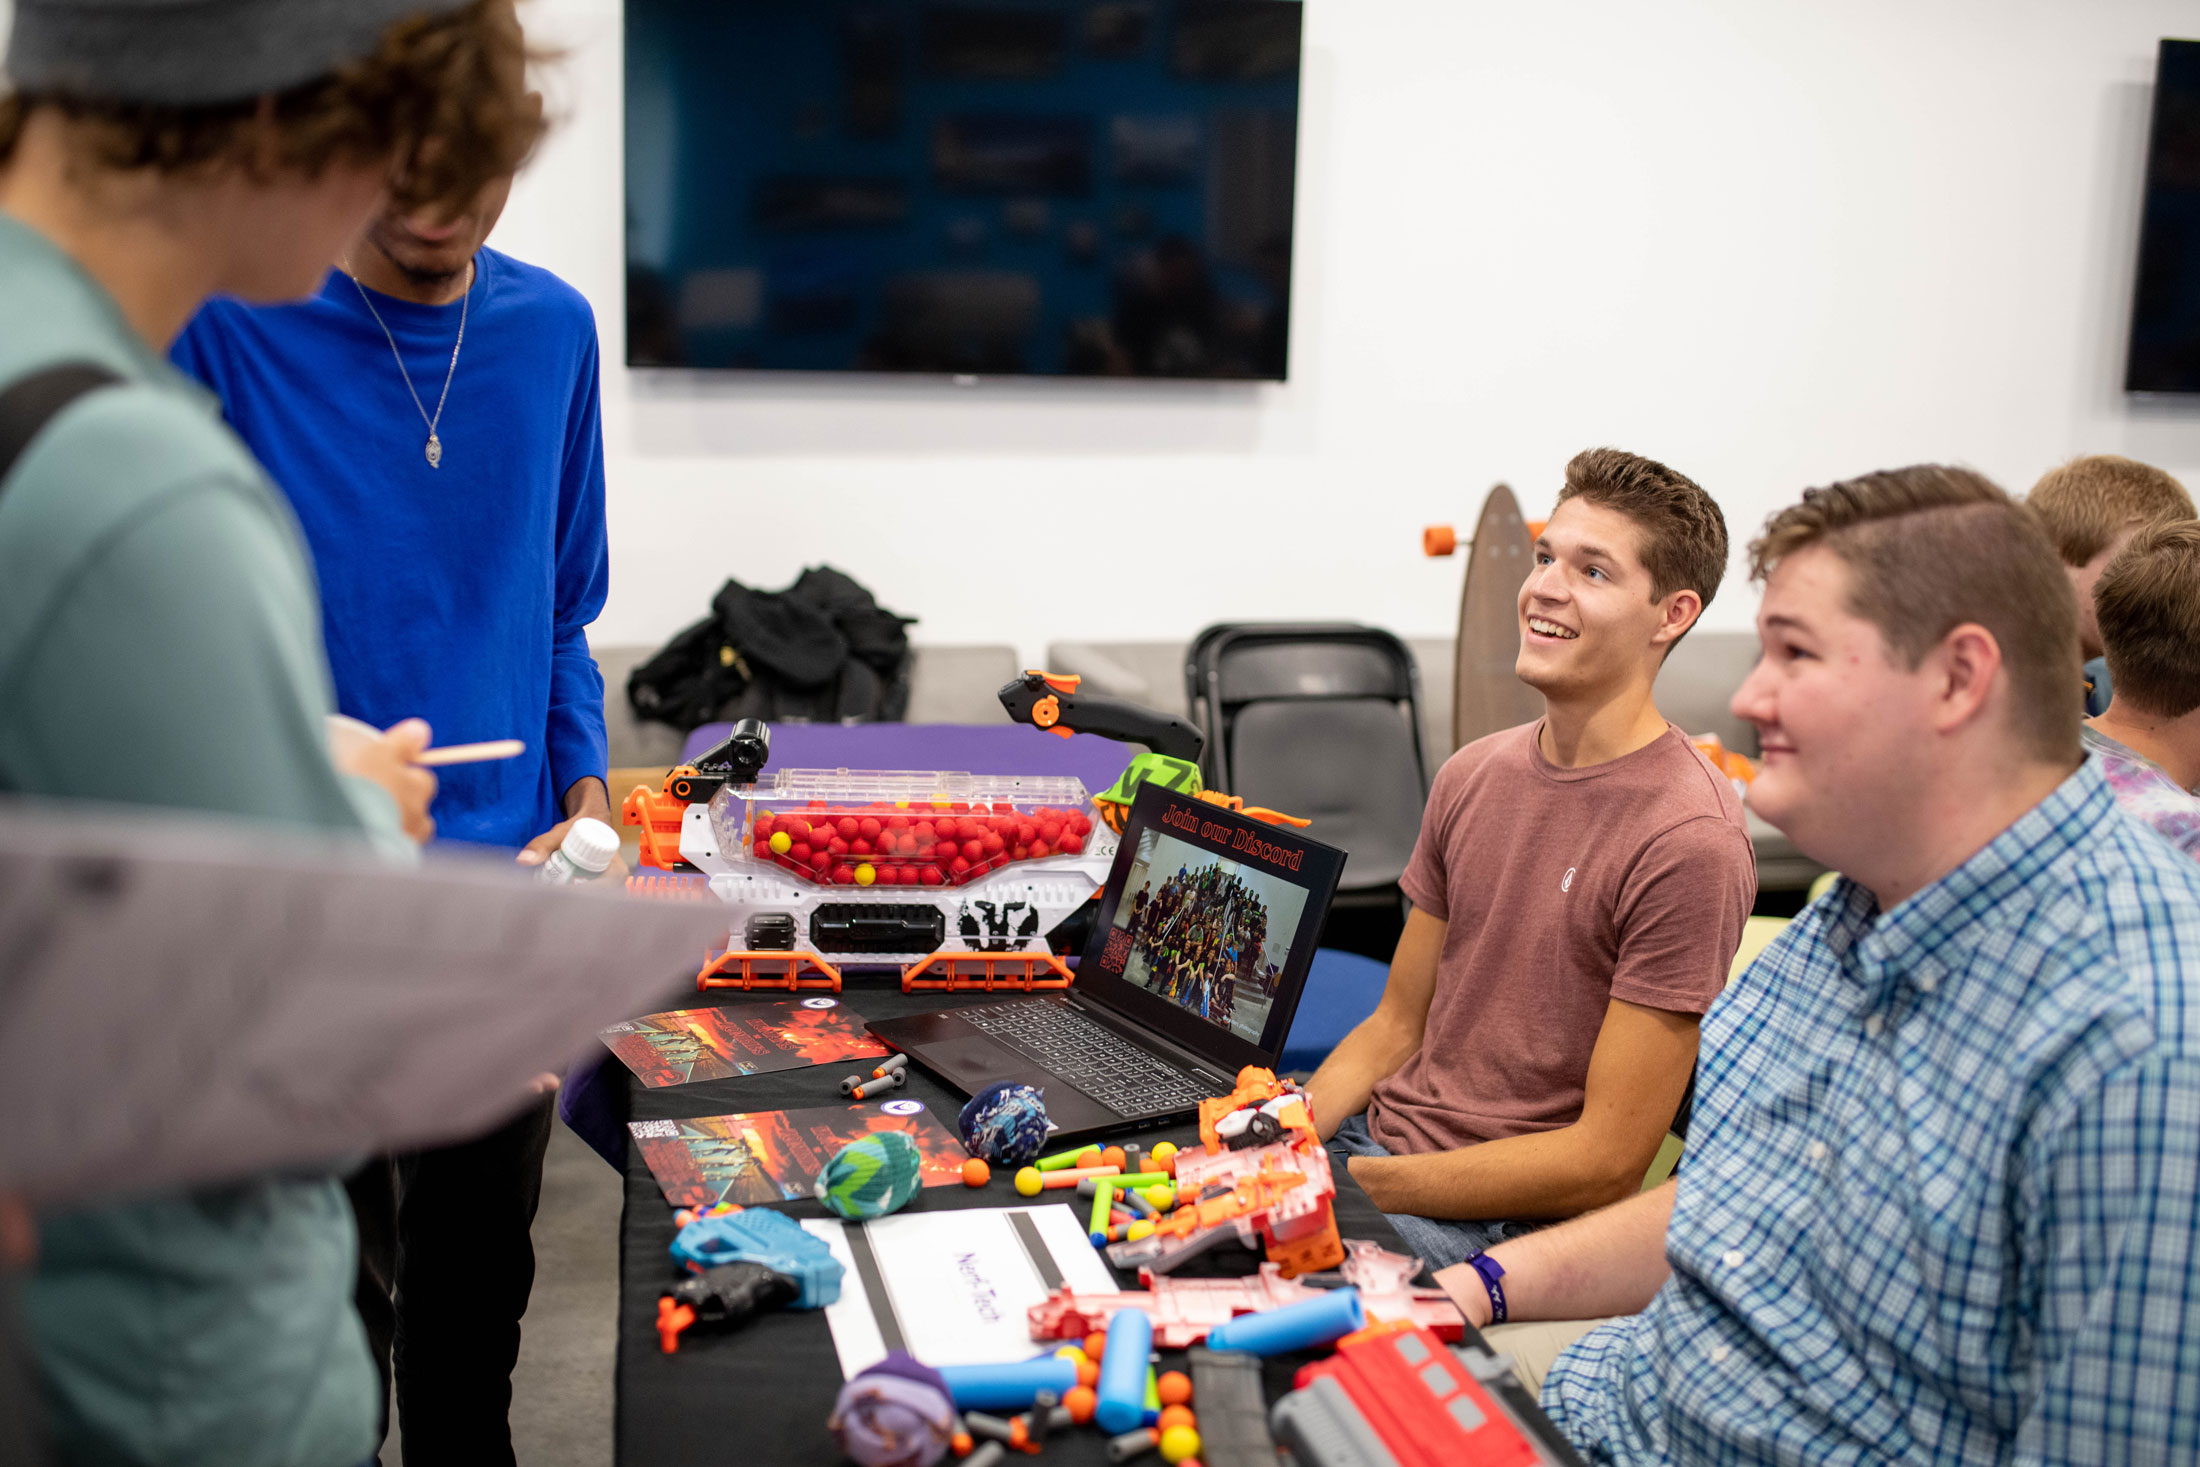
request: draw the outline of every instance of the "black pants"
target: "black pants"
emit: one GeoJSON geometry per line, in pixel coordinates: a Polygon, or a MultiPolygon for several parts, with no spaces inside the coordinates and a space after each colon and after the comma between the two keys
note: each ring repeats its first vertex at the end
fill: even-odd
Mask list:
{"type": "Polygon", "coordinates": [[[387,1390],[393,1375],[406,1467],[511,1467],[515,1462],[509,1431],[510,1381],[534,1274],[530,1228],[540,1199],[542,1166],[555,1111],[551,1095],[498,1129],[470,1142],[371,1162],[347,1183],[361,1238],[355,1301],[387,1390]]]}

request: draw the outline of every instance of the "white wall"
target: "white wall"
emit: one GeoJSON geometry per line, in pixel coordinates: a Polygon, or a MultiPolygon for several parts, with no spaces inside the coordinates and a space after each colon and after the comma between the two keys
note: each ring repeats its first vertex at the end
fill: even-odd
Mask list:
{"type": "MultiPolygon", "coordinates": [[[[1721,499],[1738,542],[1803,486],[1869,468],[1936,457],[1975,464],[2015,490],[2077,451],[2117,451],[2162,464],[2200,488],[2200,407],[2142,406],[2119,394],[2155,40],[2200,31],[2193,6],[2173,0],[1580,0],[1560,5],[1450,0],[1309,0],[1292,378],[1285,386],[727,380],[632,374],[623,369],[619,7],[613,0],[527,0],[531,27],[571,52],[550,87],[569,119],[519,185],[496,245],[556,270],[589,294],[603,335],[614,588],[595,639],[654,643],[699,614],[724,576],[781,585],[806,563],[833,561],[921,620],[920,641],[1012,641],[1032,660],[1051,638],[1180,637],[1219,617],[1354,616],[1412,635],[1449,632],[1460,562],[1422,560],[1417,531],[1435,519],[1469,523],[1489,482],[1505,478],[1540,513],[1570,452],[1606,441],[1671,460],[1721,499]]],[[[1754,598],[1733,580],[1706,624],[1745,627],[1754,598]]]]}

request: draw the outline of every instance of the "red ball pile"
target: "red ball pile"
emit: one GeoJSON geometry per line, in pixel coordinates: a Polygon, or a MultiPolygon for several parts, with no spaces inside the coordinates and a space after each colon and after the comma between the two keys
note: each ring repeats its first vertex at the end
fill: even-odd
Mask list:
{"type": "Polygon", "coordinates": [[[876,887],[964,885],[1012,862],[1081,852],[1093,825],[1081,810],[1046,808],[1021,812],[1005,802],[988,806],[964,804],[832,806],[820,801],[801,811],[758,812],[748,834],[753,855],[823,884],[857,885],[857,866],[871,865],[876,887]],[[774,854],[769,843],[778,832],[790,837],[787,852],[774,854]]]}

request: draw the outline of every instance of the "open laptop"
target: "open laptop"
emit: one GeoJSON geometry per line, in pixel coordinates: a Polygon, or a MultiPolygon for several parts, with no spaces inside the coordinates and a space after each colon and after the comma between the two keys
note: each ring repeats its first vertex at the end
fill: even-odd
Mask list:
{"type": "Polygon", "coordinates": [[[1346,855],[1288,828],[1265,824],[1148,782],[1132,806],[1072,989],[870,1023],[871,1032],[968,1094],[1004,1081],[1041,1086],[1056,1140],[1170,1121],[1195,1110],[1201,1099],[1231,1091],[1240,1068],[1275,1066],[1289,1030],[1346,855]]]}

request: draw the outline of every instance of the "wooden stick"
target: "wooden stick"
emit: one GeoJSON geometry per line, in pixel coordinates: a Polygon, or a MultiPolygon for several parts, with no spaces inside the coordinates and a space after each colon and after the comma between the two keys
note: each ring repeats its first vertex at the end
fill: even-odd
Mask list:
{"type": "Polygon", "coordinates": [[[410,761],[417,766],[431,767],[498,760],[519,756],[527,748],[523,740],[503,739],[475,743],[429,748],[410,761]]]}

